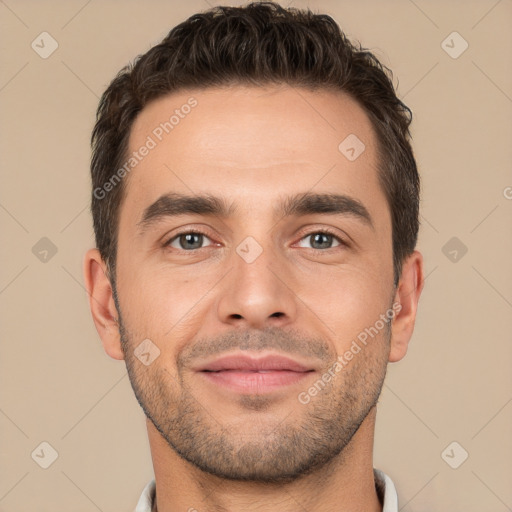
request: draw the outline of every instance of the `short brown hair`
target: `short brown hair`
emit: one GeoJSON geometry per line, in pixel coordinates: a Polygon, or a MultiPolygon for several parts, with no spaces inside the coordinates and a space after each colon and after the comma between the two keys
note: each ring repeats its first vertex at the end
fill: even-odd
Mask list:
{"type": "Polygon", "coordinates": [[[292,8],[284,8],[274,2],[256,2],[243,7],[217,7],[194,15],[171,30],[163,40],[118,73],[101,97],[91,141],[92,149],[91,170],[93,190],[91,207],[97,247],[107,267],[110,279],[114,281],[119,214],[124,192],[123,180],[109,191],[108,197],[98,196],[97,191],[110,180],[125,160],[131,127],[136,117],[149,101],[179,90],[241,84],[255,85],[284,84],[311,89],[332,89],[345,92],[358,102],[370,118],[378,140],[379,178],[391,210],[394,277],[396,285],[401,274],[402,261],[415,249],[419,225],[419,200],[420,182],[411,145],[409,128],[412,118],[411,110],[396,96],[392,81],[392,72],[368,50],[350,42],[330,16],[292,8]]]}

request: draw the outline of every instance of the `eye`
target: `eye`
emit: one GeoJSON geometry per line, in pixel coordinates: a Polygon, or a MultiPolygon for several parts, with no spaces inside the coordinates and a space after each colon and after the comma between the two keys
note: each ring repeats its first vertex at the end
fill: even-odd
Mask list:
{"type": "MultiPolygon", "coordinates": [[[[205,247],[204,242],[209,240],[211,246],[213,244],[212,240],[202,232],[194,231],[187,231],[176,235],[163,245],[179,250],[190,251],[194,251],[205,247]]],[[[338,236],[328,231],[323,230],[310,233],[303,237],[299,243],[300,247],[310,248],[318,250],[324,250],[333,248],[347,244],[338,236]],[[306,245],[309,242],[310,246],[306,245]]]]}
{"type": "Polygon", "coordinates": [[[315,249],[328,249],[342,245],[346,245],[344,241],[339,237],[327,231],[318,231],[316,232],[310,233],[301,239],[299,243],[299,247],[305,247],[315,249]],[[311,245],[310,247],[303,245],[304,241],[309,241],[311,245]],[[333,242],[337,243],[333,247],[333,242]]]}
{"type": "Polygon", "coordinates": [[[206,240],[211,241],[206,235],[200,232],[192,231],[187,231],[179,234],[170,239],[165,245],[166,247],[170,247],[181,250],[189,251],[198,249],[203,248],[203,242],[206,240]]]}

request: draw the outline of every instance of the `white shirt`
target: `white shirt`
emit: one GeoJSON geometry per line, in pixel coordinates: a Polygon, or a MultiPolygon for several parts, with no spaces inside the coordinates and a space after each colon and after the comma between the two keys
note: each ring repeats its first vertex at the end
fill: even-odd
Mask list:
{"type": "MultiPolygon", "coordinates": [[[[377,469],[374,469],[374,474],[377,492],[383,504],[382,512],[398,512],[398,499],[396,490],[394,484],[388,475],[377,469]]],[[[134,512],[152,512],[152,509],[156,493],[156,484],[153,478],[146,486],[143,491],[134,512]]]]}

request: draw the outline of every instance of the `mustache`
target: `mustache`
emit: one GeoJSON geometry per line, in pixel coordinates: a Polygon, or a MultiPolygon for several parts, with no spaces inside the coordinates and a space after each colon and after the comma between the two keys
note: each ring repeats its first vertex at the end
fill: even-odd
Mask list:
{"type": "Polygon", "coordinates": [[[274,327],[268,327],[262,330],[241,330],[230,331],[213,338],[201,338],[191,345],[184,348],[178,356],[178,367],[186,366],[198,358],[218,355],[235,350],[247,350],[256,351],[273,350],[291,355],[296,355],[311,359],[316,359],[328,363],[337,357],[333,348],[322,338],[308,336],[297,330],[285,330],[274,327]]]}

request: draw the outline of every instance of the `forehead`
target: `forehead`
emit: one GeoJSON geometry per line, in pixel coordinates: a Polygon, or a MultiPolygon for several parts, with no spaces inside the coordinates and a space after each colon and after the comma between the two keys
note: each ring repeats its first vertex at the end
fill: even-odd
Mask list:
{"type": "Polygon", "coordinates": [[[127,178],[125,198],[132,204],[132,209],[140,211],[164,193],[175,191],[191,194],[210,193],[227,196],[236,201],[250,196],[257,203],[258,199],[268,199],[271,192],[281,196],[289,190],[305,192],[315,187],[322,191],[340,191],[357,196],[382,195],[377,177],[376,139],[370,120],[358,103],[344,93],[327,90],[314,91],[288,86],[239,86],[180,91],[155,100],[143,109],[133,124],[129,140],[128,157],[138,152],[138,160],[127,178]]]}

